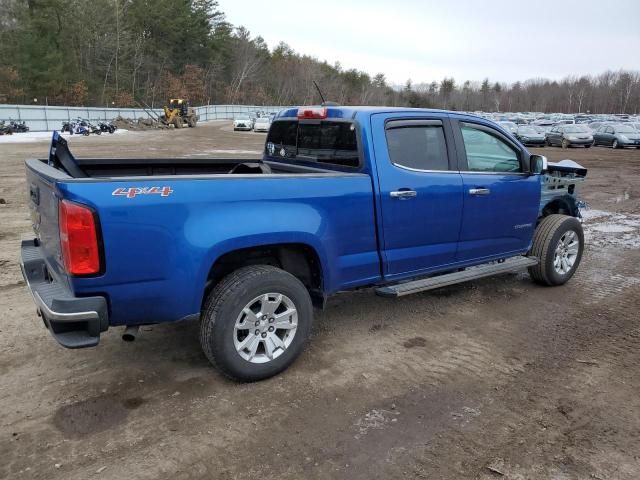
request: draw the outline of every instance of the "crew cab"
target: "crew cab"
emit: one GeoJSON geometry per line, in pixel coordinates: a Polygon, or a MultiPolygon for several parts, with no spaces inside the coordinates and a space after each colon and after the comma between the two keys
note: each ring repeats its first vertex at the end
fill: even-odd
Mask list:
{"type": "Polygon", "coordinates": [[[580,263],[584,244],[576,189],[588,171],[570,160],[554,164],[530,152],[503,128],[484,118],[453,112],[407,108],[322,106],[284,109],[273,119],[261,159],[74,159],[64,139],[54,132],[49,158],[25,161],[35,239],[22,242],[22,271],[46,327],[60,344],[68,348],[95,347],[106,329],[125,326],[125,338],[133,339],[137,326],[191,319],[200,321],[200,341],[205,354],[226,376],[243,381],[261,380],[284,370],[302,351],[311,331],[314,307],[323,308],[328,297],[340,291],[368,287],[391,298],[527,267],[533,280],[546,285],[561,285],[571,278],[580,263]]]}

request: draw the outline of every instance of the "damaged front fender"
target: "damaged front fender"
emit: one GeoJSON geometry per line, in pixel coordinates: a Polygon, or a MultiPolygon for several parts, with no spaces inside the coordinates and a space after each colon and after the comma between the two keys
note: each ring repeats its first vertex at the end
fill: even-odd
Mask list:
{"type": "Polygon", "coordinates": [[[541,190],[541,198],[539,212],[539,217],[543,217],[554,213],[559,213],[573,216],[579,218],[580,214],[579,208],[582,203],[578,198],[577,192],[578,188],[585,180],[587,173],[587,169],[572,160],[563,160],[555,163],[549,162],[547,165],[547,170],[542,173],[541,190]]]}

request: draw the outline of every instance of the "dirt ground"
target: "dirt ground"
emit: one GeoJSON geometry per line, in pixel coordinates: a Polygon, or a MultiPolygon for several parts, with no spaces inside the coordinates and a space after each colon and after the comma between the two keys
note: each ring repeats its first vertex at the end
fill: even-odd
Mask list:
{"type": "MultiPolygon", "coordinates": [[[[590,169],[582,196],[591,206],[585,224],[588,245],[580,268],[573,280],[563,287],[545,288],[534,285],[526,273],[509,274],[394,300],[377,297],[370,291],[337,295],[317,317],[310,346],[290,370],[270,380],[254,384],[237,384],[226,380],[210,366],[199,348],[196,323],[144,327],[135,343],[123,343],[116,328],[105,333],[98,348],[75,351],[62,349],[46,332],[21,279],[18,263],[20,238],[31,238],[22,160],[47,155],[47,143],[0,144],[0,214],[0,478],[71,479],[409,479],[640,479],[640,154],[639,150],[541,148],[550,159],[572,158],[590,169]]],[[[155,131],[71,139],[71,149],[80,156],[259,156],[265,135],[232,132],[229,123],[213,123],[179,131],[155,131]]]]}

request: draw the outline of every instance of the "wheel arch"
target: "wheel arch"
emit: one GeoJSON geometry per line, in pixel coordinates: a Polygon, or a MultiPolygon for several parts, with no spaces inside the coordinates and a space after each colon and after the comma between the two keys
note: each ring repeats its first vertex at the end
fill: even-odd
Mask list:
{"type": "Polygon", "coordinates": [[[253,265],[271,265],[289,272],[301,281],[309,291],[315,306],[323,307],[326,299],[325,293],[328,281],[325,265],[324,256],[320,250],[309,242],[300,241],[292,242],[270,242],[246,244],[241,241],[236,240],[233,245],[219,250],[212,255],[206,264],[208,268],[203,276],[202,289],[197,300],[202,306],[211,290],[228,274],[242,267],[253,265]]]}
{"type": "Polygon", "coordinates": [[[543,205],[540,211],[539,221],[548,216],[554,214],[562,214],[574,217],[579,217],[579,211],[576,199],[570,195],[564,195],[562,196],[553,198],[543,205]]]}

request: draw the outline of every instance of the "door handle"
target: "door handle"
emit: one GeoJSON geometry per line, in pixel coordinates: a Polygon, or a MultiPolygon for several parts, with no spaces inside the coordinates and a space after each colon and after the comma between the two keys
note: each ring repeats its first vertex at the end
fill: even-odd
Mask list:
{"type": "Polygon", "coordinates": [[[486,188],[471,188],[473,189],[469,189],[469,194],[479,196],[489,195],[490,193],[490,189],[486,188]]]}
{"type": "Polygon", "coordinates": [[[393,198],[406,199],[413,198],[417,196],[417,192],[413,190],[401,190],[397,191],[391,191],[389,195],[393,198]]]}

